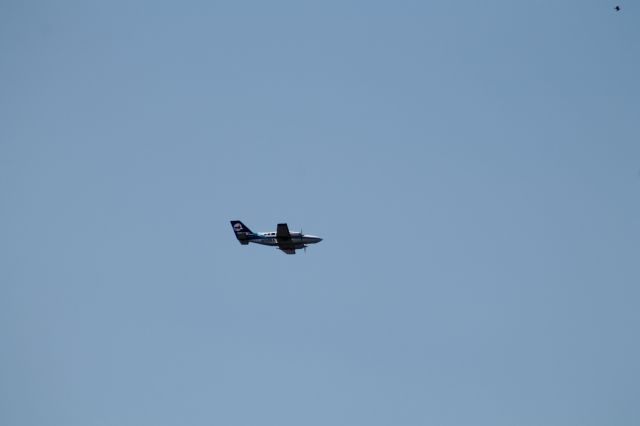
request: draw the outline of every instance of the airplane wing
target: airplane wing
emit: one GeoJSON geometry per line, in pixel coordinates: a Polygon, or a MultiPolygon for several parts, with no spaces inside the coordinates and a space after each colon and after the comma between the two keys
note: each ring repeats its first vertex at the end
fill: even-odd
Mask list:
{"type": "Polygon", "coordinates": [[[291,235],[289,231],[288,226],[286,223],[281,223],[277,225],[276,237],[278,241],[278,243],[286,243],[291,241],[291,235]]]}
{"type": "Polygon", "coordinates": [[[291,234],[286,223],[281,223],[277,225],[276,237],[278,244],[278,248],[282,251],[287,254],[295,254],[296,247],[292,242],[291,234]]]}

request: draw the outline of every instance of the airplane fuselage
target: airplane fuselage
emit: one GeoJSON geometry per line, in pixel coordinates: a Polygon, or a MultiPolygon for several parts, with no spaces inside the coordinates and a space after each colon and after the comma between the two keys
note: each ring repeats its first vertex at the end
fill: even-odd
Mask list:
{"type": "MultiPolygon", "coordinates": [[[[265,232],[263,233],[258,233],[254,236],[249,238],[249,242],[259,244],[270,246],[277,246],[279,245],[277,237],[275,232],[265,232]]],[[[305,245],[318,243],[323,240],[320,237],[298,233],[292,232],[291,235],[291,244],[300,248],[301,248],[305,245]]]]}

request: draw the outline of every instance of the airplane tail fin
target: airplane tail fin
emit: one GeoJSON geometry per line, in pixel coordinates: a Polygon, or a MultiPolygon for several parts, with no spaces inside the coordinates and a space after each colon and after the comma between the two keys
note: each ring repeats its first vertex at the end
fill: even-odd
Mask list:
{"type": "Polygon", "coordinates": [[[233,229],[236,237],[241,244],[245,245],[249,244],[250,236],[253,236],[254,234],[249,228],[240,221],[235,220],[230,222],[233,229]]]}

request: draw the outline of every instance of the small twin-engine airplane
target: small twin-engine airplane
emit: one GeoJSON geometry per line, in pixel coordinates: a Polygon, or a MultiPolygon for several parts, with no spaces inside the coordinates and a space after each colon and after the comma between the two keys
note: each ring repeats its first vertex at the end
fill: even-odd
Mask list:
{"type": "Polygon", "coordinates": [[[250,242],[270,246],[275,246],[286,254],[295,254],[296,249],[306,249],[308,244],[314,244],[322,241],[322,238],[310,235],[306,235],[301,232],[290,232],[286,223],[281,223],[277,225],[277,230],[274,232],[254,233],[245,225],[240,221],[230,221],[236,237],[242,245],[248,245],[250,242]]]}

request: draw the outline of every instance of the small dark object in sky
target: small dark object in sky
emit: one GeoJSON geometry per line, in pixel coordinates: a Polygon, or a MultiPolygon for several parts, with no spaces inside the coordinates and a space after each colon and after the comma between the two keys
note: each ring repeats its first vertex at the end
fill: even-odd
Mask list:
{"type": "Polygon", "coordinates": [[[619,6],[615,6],[615,8],[614,9],[619,12],[621,9],[621,7],[619,6]]]}

